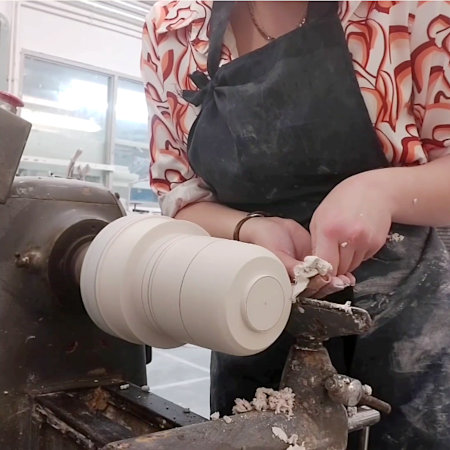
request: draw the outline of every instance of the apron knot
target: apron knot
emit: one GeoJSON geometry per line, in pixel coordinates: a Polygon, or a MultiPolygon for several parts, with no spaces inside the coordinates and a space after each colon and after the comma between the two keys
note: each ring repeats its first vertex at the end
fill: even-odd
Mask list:
{"type": "Polygon", "coordinates": [[[182,97],[188,102],[196,106],[198,106],[202,104],[207,93],[212,87],[212,82],[208,76],[204,73],[198,70],[189,75],[189,77],[200,90],[183,90],[182,97]]]}

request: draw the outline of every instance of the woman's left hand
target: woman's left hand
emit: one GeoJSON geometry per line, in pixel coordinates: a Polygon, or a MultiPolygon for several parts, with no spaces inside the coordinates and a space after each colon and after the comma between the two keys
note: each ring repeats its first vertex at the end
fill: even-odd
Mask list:
{"type": "Polygon", "coordinates": [[[332,190],[317,208],[311,220],[310,229],[313,254],[331,263],[333,267],[333,274],[341,275],[353,271],[364,261],[370,258],[382,248],[385,243],[390,229],[392,218],[392,201],[388,193],[389,186],[383,185],[383,178],[380,171],[374,170],[355,175],[343,181],[332,190]]]}

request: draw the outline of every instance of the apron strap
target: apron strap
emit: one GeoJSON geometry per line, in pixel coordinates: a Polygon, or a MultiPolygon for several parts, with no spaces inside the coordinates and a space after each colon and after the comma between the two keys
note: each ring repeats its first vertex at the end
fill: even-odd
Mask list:
{"type": "Polygon", "coordinates": [[[210,78],[213,78],[219,68],[222,52],[222,48],[224,35],[229,22],[230,17],[235,1],[214,1],[212,9],[210,23],[211,33],[207,63],[207,68],[210,78]]]}

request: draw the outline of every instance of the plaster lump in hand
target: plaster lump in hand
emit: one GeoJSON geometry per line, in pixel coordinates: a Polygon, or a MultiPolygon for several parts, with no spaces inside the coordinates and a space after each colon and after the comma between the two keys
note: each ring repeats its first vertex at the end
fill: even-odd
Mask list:
{"type": "Polygon", "coordinates": [[[310,279],[318,275],[325,277],[332,271],[332,265],[326,261],[316,256],[306,256],[303,262],[294,267],[294,274],[293,297],[293,301],[295,301],[296,297],[302,293],[309,285],[310,279]]]}

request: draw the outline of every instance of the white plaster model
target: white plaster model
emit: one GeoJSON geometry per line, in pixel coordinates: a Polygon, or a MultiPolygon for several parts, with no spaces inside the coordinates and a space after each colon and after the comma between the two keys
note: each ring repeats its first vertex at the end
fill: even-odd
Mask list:
{"type": "Polygon", "coordinates": [[[235,355],[248,355],[260,352],[272,344],[283,331],[290,314],[292,289],[288,275],[283,265],[274,254],[260,246],[230,240],[214,238],[200,227],[192,223],[161,216],[126,216],[115,221],[101,231],[88,248],[82,266],[80,284],[82,297],[88,314],[99,327],[108,333],[134,343],[163,348],[172,348],[188,343],[235,355]]]}

